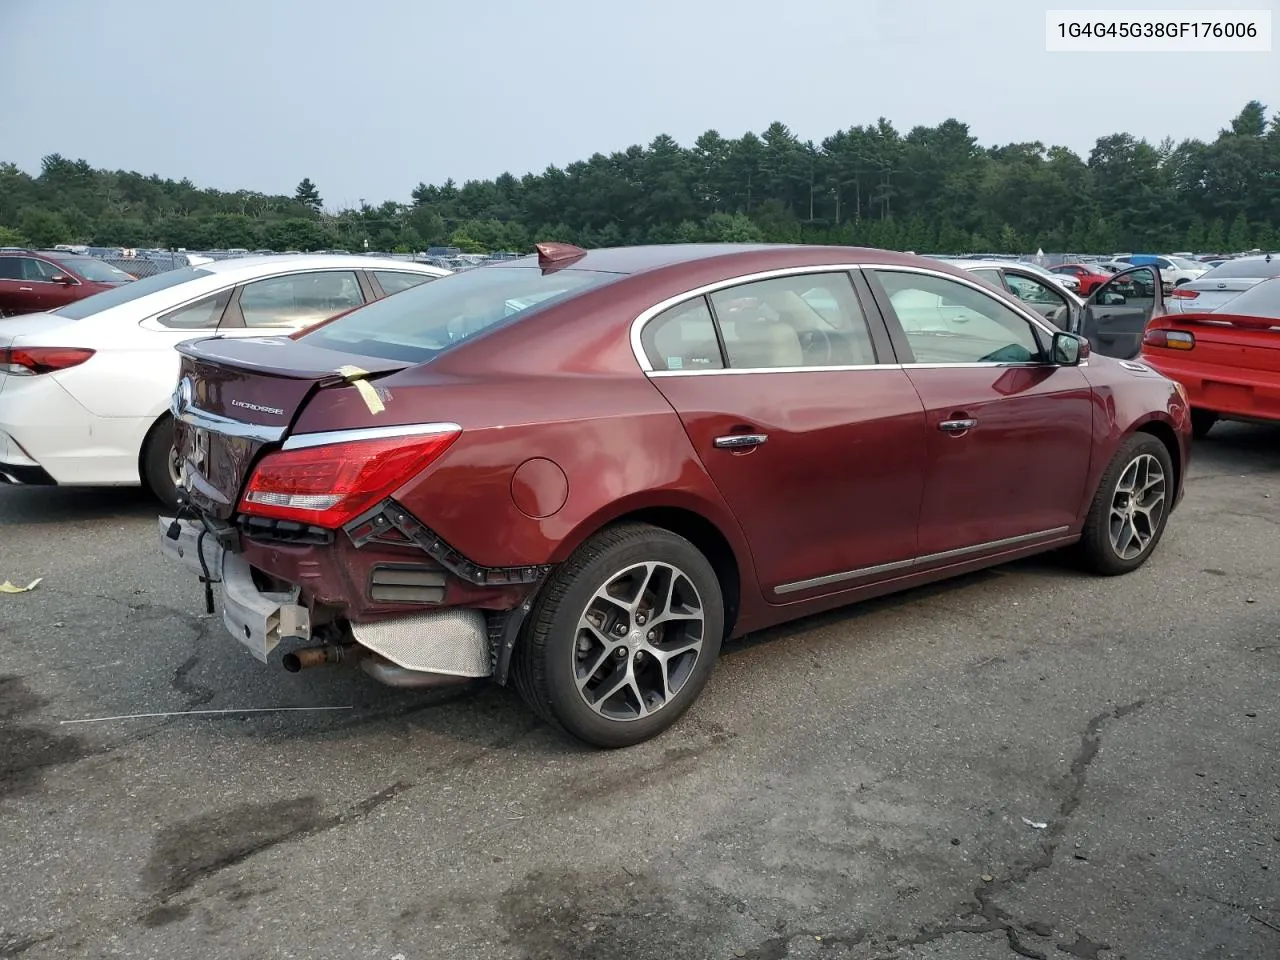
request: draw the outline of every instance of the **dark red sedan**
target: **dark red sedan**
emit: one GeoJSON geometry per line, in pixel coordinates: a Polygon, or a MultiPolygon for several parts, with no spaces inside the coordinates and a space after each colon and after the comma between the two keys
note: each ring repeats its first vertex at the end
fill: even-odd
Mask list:
{"type": "Polygon", "coordinates": [[[0,317],[50,311],[84,298],[134,280],[133,276],[99,259],[73,253],[8,249],[0,251],[0,317]]]}
{"type": "Polygon", "coordinates": [[[1078,281],[1077,291],[1081,297],[1087,297],[1098,287],[1112,279],[1112,275],[1100,267],[1087,264],[1073,263],[1065,264],[1050,268],[1053,273],[1073,277],[1078,281]]]}
{"type": "Polygon", "coordinates": [[[545,243],[538,255],[457,274],[366,306],[297,336],[187,341],[174,405],[186,503],[177,519],[161,518],[161,545],[220,588],[225,626],[260,659],[292,669],[349,660],[390,685],[429,686],[481,677],[513,683],[536,712],[596,746],[621,746],[647,739],[674,722],[705,685],[724,641],[786,620],[1068,545],[1097,573],[1123,574],[1149,559],[1182,492],[1189,445],[1188,405],[1179,385],[1141,364],[1090,355],[1086,340],[1054,328],[1014,297],[937,261],[878,250],[804,246],[689,245],[591,250],[545,243]]]}

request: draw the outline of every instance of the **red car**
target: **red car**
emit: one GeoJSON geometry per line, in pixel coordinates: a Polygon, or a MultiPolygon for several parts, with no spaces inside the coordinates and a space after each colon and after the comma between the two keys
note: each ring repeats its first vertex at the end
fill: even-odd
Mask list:
{"type": "Polygon", "coordinates": [[[88,256],[65,253],[6,249],[0,252],[0,317],[54,310],[70,303],[134,280],[132,276],[101,260],[88,256]]]}
{"type": "Polygon", "coordinates": [[[515,685],[534,710],[591,744],[616,747],[647,739],[674,722],[705,686],[723,641],[809,614],[1056,548],[1073,546],[1097,573],[1124,574],[1149,559],[1182,492],[1189,447],[1188,407],[1178,385],[1143,365],[1090,354],[1086,340],[1053,327],[1013,296],[938,261],[879,250],[806,246],[684,245],[591,250],[544,243],[537,255],[460,273],[363,307],[293,338],[203,339],[185,342],[174,404],[185,504],[177,519],[161,518],[162,547],[221,588],[225,626],[260,659],[292,669],[349,660],[390,684],[427,686],[485,676],[515,685]]]}
{"type": "Polygon", "coordinates": [[[1097,288],[1111,279],[1113,275],[1098,267],[1090,265],[1076,263],[1078,264],[1065,264],[1050,268],[1053,273],[1072,276],[1078,280],[1078,294],[1083,297],[1087,297],[1097,288]]]}
{"type": "Polygon", "coordinates": [[[1280,422],[1280,277],[1262,280],[1213,311],[1163,315],[1154,319],[1144,333],[1141,360],[1184,386],[1192,406],[1191,417],[1194,437],[1204,437],[1219,419],[1253,422],[1280,422]]]}

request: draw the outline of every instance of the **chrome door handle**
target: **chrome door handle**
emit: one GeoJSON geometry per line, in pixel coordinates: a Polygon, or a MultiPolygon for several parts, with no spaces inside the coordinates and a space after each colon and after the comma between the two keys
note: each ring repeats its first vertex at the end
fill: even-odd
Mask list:
{"type": "Polygon", "coordinates": [[[29,287],[18,287],[19,292],[31,292],[33,288],[29,287]]]}
{"type": "Polygon", "coordinates": [[[960,433],[976,427],[977,423],[977,419],[956,419],[952,420],[946,420],[939,423],[939,429],[944,432],[953,433],[960,433]]]}
{"type": "Polygon", "coordinates": [[[716,448],[733,450],[750,448],[758,446],[766,442],[768,438],[766,434],[733,434],[715,438],[713,443],[716,448]]]}

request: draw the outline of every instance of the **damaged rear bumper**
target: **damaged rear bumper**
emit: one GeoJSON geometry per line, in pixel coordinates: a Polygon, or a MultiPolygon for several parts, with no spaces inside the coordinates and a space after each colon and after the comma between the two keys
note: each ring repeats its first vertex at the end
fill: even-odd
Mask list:
{"type": "MultiPolygon", "coordinates": [[[[177,538],[169,536],[175,526],[175,518],[161,517],[158,522],[161,551],[196,576],[209,578],[220,597],[223,622],[228,632],[260,661],[267,664],[284,640],[308,641],[314,637],[310,608],[301,602],[297,586],[286,592],[263,590],[254,579],[252,567],[242,555],[223,549],[200,524],[187,520],[176,520],[177,538]]],[[[493,675],[488,620],[483,610],[453,607],[362,623],[348,623],[351,637],[358,646],[376,655],[382,665],[365,663],[366,671],[385,682],[411,686],[404,672],[421,675],[424,682],[432,676],[465,680],[493,675]]]]}

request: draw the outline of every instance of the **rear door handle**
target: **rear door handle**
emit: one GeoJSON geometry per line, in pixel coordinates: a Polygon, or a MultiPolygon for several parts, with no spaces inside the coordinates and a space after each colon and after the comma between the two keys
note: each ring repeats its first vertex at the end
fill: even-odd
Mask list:
{"type": "Polygon", "coordinates": [[[713,443],[716,448],[733,450],[750,448],[758,446],[766,442],[769,437],[765,434],[732,434],[715,438],[713,443]]]}
{"type": "Polygon", "coordinates": [[[943,432],[954,433],[962,433],[977,426],[977,419],[954,419],[950,420],[941,421],[938,426],[943,432]]]}

